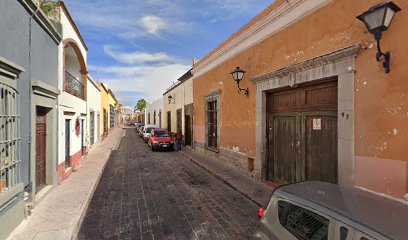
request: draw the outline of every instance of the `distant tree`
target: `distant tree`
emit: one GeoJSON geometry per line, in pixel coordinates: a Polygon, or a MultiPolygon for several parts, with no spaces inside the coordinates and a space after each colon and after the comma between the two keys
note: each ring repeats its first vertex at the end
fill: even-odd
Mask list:
{"type": "Polygon", "coordinates": [[[140,99],[137,103],[137,105],[133,108],[136,110],[142,111],[142,110],[146,108],[146,101],[144,99],[140,99]]]}

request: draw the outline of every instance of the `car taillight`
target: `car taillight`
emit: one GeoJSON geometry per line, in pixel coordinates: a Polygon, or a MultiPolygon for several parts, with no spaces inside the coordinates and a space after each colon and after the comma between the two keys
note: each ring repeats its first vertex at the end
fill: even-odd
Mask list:
{"type": "Polygon", "coordinates": [[[264,208],[260,208],[258,212],[258,218],[261,219],[263,217],[265,209],[264,208]]]}

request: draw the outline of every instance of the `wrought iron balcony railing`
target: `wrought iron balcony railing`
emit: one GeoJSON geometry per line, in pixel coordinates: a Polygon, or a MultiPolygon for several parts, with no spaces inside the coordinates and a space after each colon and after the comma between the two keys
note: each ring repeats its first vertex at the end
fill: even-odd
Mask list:
{"type": "Polygon", "coordinates": [[[84,87],[80,80],[76,79],[73,75],[66,71],[65,74],[64,91],[69,93],[79,98],[84,99],[84,87]]]}

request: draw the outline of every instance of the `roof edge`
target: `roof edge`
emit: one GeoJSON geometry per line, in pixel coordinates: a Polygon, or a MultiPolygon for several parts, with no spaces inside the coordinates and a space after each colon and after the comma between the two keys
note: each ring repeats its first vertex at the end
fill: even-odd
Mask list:
{"type": "Polygon", "coordinates": [[[60,5],[62,9],[67,17],[71,24],[78,36],[86,51],[88,51],[88,48],[78,28],[69,11],[64,2],[65,1],[60,0],[59,2],[61,3],[60,5]]]}

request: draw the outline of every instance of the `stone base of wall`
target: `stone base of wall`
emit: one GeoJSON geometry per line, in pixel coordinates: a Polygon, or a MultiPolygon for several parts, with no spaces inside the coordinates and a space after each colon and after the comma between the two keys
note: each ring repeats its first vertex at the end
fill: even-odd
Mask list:
{"type": "Polygon", "coordinates": [[[6,239],[14,229],[18,227],[20,223],[24,220],[25,216],[25,205],[21,196],[21,198],[16,199],[17,203],[12,205],[8,207],[4,210],[0,211],[0,239],[6,239]]]}
{"type": "Polygon", "coordinates": [[[65,162],[61,163],[58,167],[58,180],[60,183],[70,176],[69,175],[72,173],[72,168],[74,168],[80,165],[83,160],[83,156],[85,156],[88,151],[88,147],[84,147],[84,155],[83,155],[81,150],[71,156],[69,160],[71,169],[70,169],[67,171],[65,167],[65,162]]]}
{"type": "Polygon", "coordinates": [[[201,154],[205,155],[205,156],[213,159],[218,160],[224,164],[224,165],[253,178],[260,181],[261,177],[260,170],[254,168],[250,172],[249,162],[252,161],[255,165],[255,159],[251,159],[246,154],[221,147],[218,152],[216,152],[205,147],[205,143],[195,140],[194,141],[194,151],[201,154]]]}
{"type": "Polygon", "coordinates": [[[65,162],[64,162],[58,165],[58,182],[60,183],[66,179],[69,174],[66,174],[65,167],[65,162]]]}

